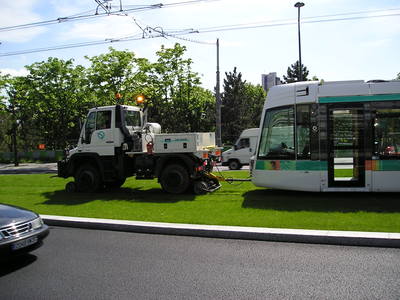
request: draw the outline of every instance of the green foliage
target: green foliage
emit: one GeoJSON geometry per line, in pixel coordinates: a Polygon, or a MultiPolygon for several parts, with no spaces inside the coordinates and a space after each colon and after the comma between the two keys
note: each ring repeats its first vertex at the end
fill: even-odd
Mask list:
{"type": "Polygon", "coordinates": [[[160,50],[156,52],[157,60],[153,63],[144,58],[137,58],[133,52],[115,50],[110,48],[109,53],[86,58],[91,61],[91,66],[87,71],[88,86],[93,93],[97,105],[108,105],[115,104],[115,93],[122,94],[125,104],[134,104],[135,95],[142,94],[146,97],[149,121],[157,122],[162,125],[163,131],[172,132],[207,131],[213,128],[213,118],[206,118],[211,115],[214,103],[213,95],[208,91],[200,87],[200,80],[197,73],[191,70],[192,60],[183,58],[187,48],[176,43],[173,48],[166,48],[162,46],[160,50]]]}
{"type": "Polygon", "coordinates": [[[86,102],[85,94],[84,75],[85,70],[81,65],[73,66],[73,60],[66,61],[51,57],[45,62],[35,63],[26,67],[30,74],[27,77],[27,82],[29,86],[27,96],[27,103],[33,113],[31,116],[35,123],[36,127],[41,133],[42,142],[46,144],[49,149],[61,149],[65,147],[68,140],[75,136],[78,130],[78,121],[85,113],[90,104],[86,102]]]}
{"type": "MultiPolygon", "coordinates": [[[[11,121],[10,115],[7,110],[7,106],[5,102],[6,96],[1,93],[0,94],[0,151],[4,150],[7,151],[11,152],[11,142],[10,137],[8,132],[10,127],[11,121]]],[[[5,88],[7,84],[7,76],[2,75],[0,71],[0,90],[5,92],[5,88]]]]}
{"type": "Polygon", "coordinates": [[[16,133],[18,149],[27,151],[36,148],[39,143],[44,143],[48,149],[62,149],[69,143],[75,143],[79,134],[79,120],[83,118],[91,107],[116,104],[115,95],[118,93],[122,95],[124,104],[133,105],[135,96],[142,93],[146,96],[150,120],[161,124],[164,131],[170,132],[209,131],[215,129],[214,113],[215,101],[211,92],[202,88],[198,74],[192,71],[192,60],[184,57],[187,48],[176,43],[173,48],[162,47],[156,54],[158,59],[152,63],[148,59],[136,57],[134,53],[129,51],[120,51],[110,48],[108,53],[86,58],[92,63],[87,69],[79,65],[75,66],[73,60],[63,60],[50,57],[47,61],[37,62],[26,67],[29,73],[27,76],[13,77],[0,74],[0,150],[12,151],[11,133],[16,133]]]}
{"type": "Polygon", "coordinates": [[[130,98],[137,93],[141,92],[143,84],[147,82],[147,75],[141,68],[148,61],[145,59],[136,59],[134,52],[122,51],[118,51],[110,47],[108,53],[90,57],[84,57],[92,63],[87,72],[86,80],[89,91],[94,93],[95,105],[98,106],[115,104],[115,95],[118,93],[122,95],[126,99],[130,98]]]}
{"type": "MultiPolygon", "coordinates": [[[[300,65],[299,61],[296,61],[296,62],[289,67],[288,66],[287,72],[287,76],[283,75],[283,77],[286,83],[289,83],[298,82],[300,77],[299,66],[300,65]]],[[[307,67],[302,64],[301,63],[301,67],[302,81],[306,81],[310,80],[308,78],[309,72],[307,68],[307,67]]]]}
{"type": "Polygon", "coordinates": [[[222,120],[222,139],[224,143],[232,144],[239,136],[242,131],[247,128],[258,127],[266,94],[262,87],[259,85],[255,86],[242,80],[242,75],[235,67],[233,72],[226,73],[226,77],[223,84],[222,102],[223,106],[221,110],[222,120]]]}
{"type": "Polygon", "coordinates": [[[13,144],[16,148],[19,143],[25,148],[29,147],[28,137],[32,130],[29,130],[30,120],[29,116],[30,112],[29,108],[27,105],[26,93],[28,85],[25,77],[19,77],[3,76],[1,80],[2,99],[1,100],[1,115],[0,115],[2,126],[1,130],[2,136],[0,143],[1,149],[7,151],[13,151],[13,144]],[[14,143],[12,137],[15,137],[14,143]],[[25,131],[23,130],[29,128],[25,131]]]}
{"type": "Polygon", "coordinates": [[[200,87],[200,79],[197,73],[192,71],[192,60],[183,58],[186,48],[177,43],[173,48],[166,48],[162,46],[160,51],[157,52],[157,61],[150,66],[149,73],[149,85],[153,88],[147,92],[150,99],[149,107],[149,115],[151,120],[160,123],[166,132],[178,132],[207,131],[212,130],[214,122],[214,106],[215,101],[213,95],[208,91],[200,87]]]}
{"type": "Polygon", "coordinates": [[[400,80],[400,71],[397,75],[396,80],[400,80]]]}

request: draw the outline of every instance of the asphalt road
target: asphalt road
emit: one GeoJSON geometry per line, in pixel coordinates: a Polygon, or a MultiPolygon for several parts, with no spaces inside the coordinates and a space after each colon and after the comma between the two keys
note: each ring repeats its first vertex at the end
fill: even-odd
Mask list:
{"type": "Polygon", "coordinates": [[[2,299],[400,299],[400,249],[299,244],[171,236],[53,227],[43,247],[21,259],[2,264],[0,270],[0,294],[2,299]]]}

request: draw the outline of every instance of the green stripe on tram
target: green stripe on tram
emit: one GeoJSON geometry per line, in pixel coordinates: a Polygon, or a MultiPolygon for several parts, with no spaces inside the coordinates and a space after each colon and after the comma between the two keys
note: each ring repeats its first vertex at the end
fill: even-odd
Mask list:
{"type": "Polygon", "coordinates": [[[377,166],[376,171],[400,171],[400,160],[379,160],[381,161],[377,161],[377,166]]]}
{"type": "Polygon", "coordinates": [[[321,161],[291,160],[257,160],[255,165],[256,170],[274,170],[297,171],[322,171],[327,170],[327,161],[321,161]]]}
{"type": "MultiPolygon", "coordinates": [[[[255,170],[273,170],[296,171],[328,171],[328,165],[327,161],[322,161],[292,160],[256,160],[255,170]]],[[[374,160],[375,166],[372,171],[400,171],[400,160],[374,160]]]]}
{"type": "Polygon", "coordinates": [[[362,102],[381,101],[385,101],[400,100],[400,94],[382,94],[380,95],[366,95],[348,96],[326,97],[319,97],[319,103],[333,103],[352,102],[362,102]]]}

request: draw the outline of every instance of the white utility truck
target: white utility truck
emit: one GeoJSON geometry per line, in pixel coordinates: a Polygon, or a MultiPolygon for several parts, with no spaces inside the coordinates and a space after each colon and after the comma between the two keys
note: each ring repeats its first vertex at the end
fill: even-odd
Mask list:
{"type": "Polygon", "coordinates": [[[236,142],[233,148],[223,152],[222,155],[222,166],[229,166],[229,169],[234,170],[239,170],[244,165],[249,165],[250,159],[254,154],[256,149],[256,145],[259,134],[259,128],[252,128],[248,129],[244,129],[240,136],[236,142]]]}
{"type": "Polygon", "coordinates": [[[136,176],[136,179],[150,179],[157,178],[164,191],[175,194],[183,193],[191,189],[196,193],[212,192],[220,187],[219,182],[210,173],[217,158],[220,154],[220,148],[215,146],[215,133],[175,133],[161,134],[161,126],[157,123],[148,123],[146,116],[141,108],[135,106],[119,105],[90,108],[79,138],[77,148],[67,151],[65,159],[58,162],[58,176],[63,178],[74,177],[75,181],[66,184],[66,191],[93,192],[103,188],[118,188],[124,183],[127,177],[136,176]]]}

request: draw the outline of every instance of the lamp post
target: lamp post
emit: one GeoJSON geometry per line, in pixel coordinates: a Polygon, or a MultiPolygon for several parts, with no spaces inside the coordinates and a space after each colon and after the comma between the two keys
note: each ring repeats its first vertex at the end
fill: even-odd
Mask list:
{"type": "Polygon", "coordinates": [[[294,6],[298,8],[298,35],[299,53],[299,65],[298,69],[299,73],[299,81],[301,81],[303,80],[302,75],[302,68],[301,51],[301,44],[300,27],[300,8],[304,6],[305,4],[302,2],[297,2],[294,6]]]}
{"type": "Polygon", "coordinates": [[[217,61],[216,82],[216,131],[216,143],[218,147],[222,147],[222,140],[221,135],[222,137],[221,128],[221,105],[220,84],[220,80],[219,59],[219,40],[218,38],[216,42],[217,52],[217,61]]]}

